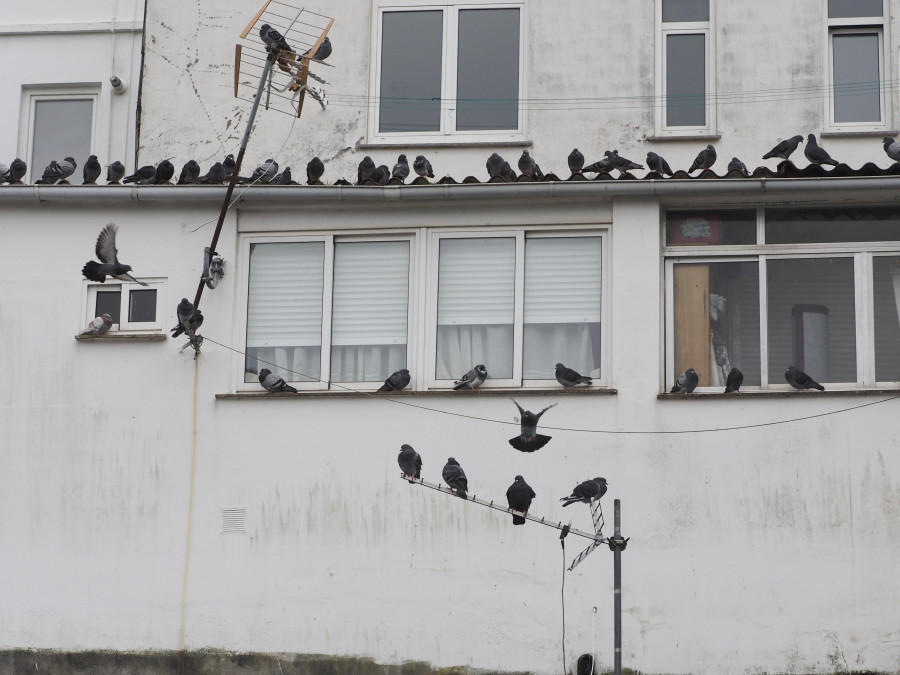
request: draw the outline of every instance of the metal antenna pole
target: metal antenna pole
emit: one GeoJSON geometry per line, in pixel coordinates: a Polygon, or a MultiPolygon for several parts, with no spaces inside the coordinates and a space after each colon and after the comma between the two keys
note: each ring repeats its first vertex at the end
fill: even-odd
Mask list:
{"type": "MultiPolygon", "coordinates": [[[[262,93],[273,64],[279,53],[277,50],[272,49],[267,58],[252,105],[248,121],[243,135],[233,171],[220,212],[212,241],[209,248],[211,252],[215,250],[236,183],[251,131],[259,105],[262,93]]],[[[206,282],[201,278],[193,303],[195,310],[199,307],[201,296],[206,282]]]]}
{"type": "Polygon", "coordinates": [[[628,539],[622,539],[620,524],[620,499],[614,499],[614,535],[608,542],[609,547],[614,553],[614,675],[622,675],[622,610],[621,595],[622,591],[621,580],[621,553],[626,547],[628,539]]]}

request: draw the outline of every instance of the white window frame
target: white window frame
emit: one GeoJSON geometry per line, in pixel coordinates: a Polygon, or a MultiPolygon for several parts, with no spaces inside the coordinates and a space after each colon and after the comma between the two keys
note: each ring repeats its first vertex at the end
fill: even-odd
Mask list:
{"type": "MultiPolygon", "coordinates": [[[[72,101],[91,100],[93,108],[90,143],[91,153],[95,148],[108,146],[109,136],[108,130],[105,139],[98,138],[100,111],[99,107],[100,97],[100,83],[85,83],[66,85],[33,85],[23,86],[20,113],[18,153],[20,157],[25,157],[28,165],[27,181],[32,183],[41,177],[45,167],[33,166],[32,156],[34,141],[36,104],[42,101],[72,101]]],[[[87,157],[75,158],[80,167],[87,157]]],[[[61,155],[57,160],[61,160],[65,157],[61,155]]]]}
{"type": "Polygon", "coordinates": [[[415,289],[417,251],[416,232],[385,232],[384,234],[370,233],[363,236],[324,234],[268,236],[251,233],[242,235],[240,245],[243,275],[239,296],[239,316],[243,318],[237,323],[240,332],[236,341],[241,347],[242,354],[236,360],[238,364],[236,387],[237,392],[255,392],[261,390],[258,381],[245,382],[245,369],[247,346],[247,313],[248,309],[250,249],[252,244],[324,242],[325,246],[321,330],[320,377],[318,381],[294,381],[285,376],[286,381],[300,391],[374,391],[384,384],[383,380],[375,382],[331,382],[331,345],[333,291],[334,254],[335,244],[345,242],[359,243],[370,242],[409,241],[409,252],[406,361],[413,377],[410,388],[416,387],[416,375],[413,364],[416,360],[416,303],[417,295],[415,289]]]}
{"type": "Polygon", "coordinates": [[[828,0],[823,0],[824,14],[826,18],[825,35],[827,47],[826,71],[824,80],[827,84],[824,100],[826,127],[828,132],[881,131],[890,129],[887,99],[890,87],[884,86],[888,70],[885,65],[890,63],[890,52],[884,47],[890,44],[889,29],[890,22],[888,17],[889,1],[882,0],[882,15],[878,17],[862,17],[828,18],[828,0]],[[865,34],[874,33],[878,36],[879,80],[882,85],[879,89],[880,111],[880,121],[846,122],[836,122],[834,118],[834,84],[833,77],[834,69],[833,36],[840,35],[865,34]]]}
{"type": "Polygon", "coordinates": [[[82,306],[82,322],[78,330],[80,333],[96,316],[95,309],[98,292],[120,291],[120,323],[114,324],[109,330],[118,333],[140,334],[151,333],[161,333],[167,330],[166,323],[170,318],[173,326],[177,321],[173,313],[167,311],[169,305],[166,293],[167,287],[166,280],[162,278],[140,278],[148,285],[146,286],[130,282],[108,281],[102,283],[90,282],[83,279],[82,306]],[[131,291],[156,290],[156,322],[128,322],[129,298],[131,291]]]}
{"type": "Polygon", "coordinates": [[[370,76],[369,89],[371,93],[368,117],[368,140],[373,144],[419,143],[442,144],[481,142],[485,143],[502,141],[519,142],[525,139],[525,115],[521,103],[526,94],[527,68],[525,46],[527,34],[526,3],[522,0],[497,0],[493,2],[482,0],[455,0],[443,3],[425,3],[415,0],[373,0],[372,16],[376,17],[370,54],[370,76]],[[519,8],[519,101],[517,130],[505,130],[456,131],[456,101],[458,37],[458,12],[462,9],[507,9],[519,8]],[[443,37],[440,130],[428,132],[379,132],[382,26],[384,13],[392,11],[430,11],[443,11],[443,37]]]}
{"type": "Polygon", "coordinates": [[[513,370],[511,378],[492,378],[490,374],[480,388],[487,389],[535,389],[558,388],[559,384],[555,379],[537,380],[523,380],[525,248],[525,239],[530,238],[597,237],[601,238],[601,331],[600,374],[593,378],[592,388],[599,389],[607,387],[609,367],[609,262],[610,235],[609,228],[591,225],[554,228],[538,227],[506,227],[484,230],[434,229],[429,232],[426,255],[427,283],[427,305],[425,334],[426,346],[424,352],[425,388],[442,390],[452,389],[454,381],[465,373],[459,373],[454,379],[440,380],[435,377],[437,357],[437,308],[440,242],[444,239],[461,238],[514,238],[516,242],[515,263],[513,329],[513,370]]]}
{"type": "MultiPolygon", "coordinates": [[[[873,258],[877,256],[900,256],[900,242],[856,242],[765,245],[764,240],[765,207],[758,207],[757,211],[758,237],[756,245],[730,246],[726,245],[698,246],[671,245],[664,248],[665,298],[665,370],[663,394],[669,392],[679,372],[675,374],[674,297],[674,265],[681,263],[701,263],[758,262],[759,280],[760,369],[761,383],[759,387],[744,386],[741,390],[754,391],[794,391],[785,381],[781,372],[770,373],[768,367],[768,311],[767,262],[771,260],[845,257],[853,259],[857,382],[822,383],[828,390],[843,391],[854,391],[866,389],[900,389],[900,381],[875,382],[875,338],[873,258]]],[[[722,387],[697,387],[696,393],[721,393],[722,387]]],[[[665,209],[663,209],[663,237],[665,237],[665,209]]],[[[716,206],[701,209],[715,211],[716,206]]],[[[734,206],[721,208],[732,210],[734,206]]]]}
{"type": "Polygon", "coordinates": [[[715,56],[716,52],[715,39],[715,0],[709,0],[709,22],[662,22],[662,8],[663,0],[656,0],[655,6],[656,40],[655,59],[656,63],[655,98],[657,102],[655,118],[655,132],[657,136],[707,136],[717,134],[717,104],[715,56]],[[705,36],[706,124],[694,126],[670,126],[666,124],[667,97],[666,90],[666,70],[667,36],[680,34],[701,34],[705,36]]]}

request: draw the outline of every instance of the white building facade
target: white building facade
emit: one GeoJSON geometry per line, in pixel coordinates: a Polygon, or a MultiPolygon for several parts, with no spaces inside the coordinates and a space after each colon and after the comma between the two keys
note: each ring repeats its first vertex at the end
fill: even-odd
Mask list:
{"type": "MultiPolygon", "coordinates": [[[[644,673],[900,672],[900,486],[895,410],[900,401],[900,179],[879,144],[897,125],[895,2],[755,3],[753,9],[682,0],[636,3],[447,3],[371,0],[310,8],[335,17],[325,111],[307,99],[301,120],[262,110],[251,138],[244,173],[268,156],[293,167],[296,181],[313,154],[325,160],[325,183],[354,178],[363,155],[390,166],[398,153],[429,156],[441,185],[240,186],[216,247],[226,271],[217,288],[203,290],[200,356],[167,336],[179,298],[193,299],[226,188],[209,186],[0,186],[5,386],[0,391],[0,417],[8,444],[0,454],[0,566],[18,581],[0,590],[0,649],[226,652],[335,656],[485,672],[575,672],[578,656],[593,653],[597,672],[613,668],[612,555],[604,545],[571,572],[562,571],[588,542],[570,534],[561,553],[557,531],[402,481],[395,457],[404,442],[422,453],[424,480],[437,483],[448,456],[460,460],[473,495],[500,503],[517,473],[536,490],[531,514],[590,531],[589,508],[559,502],[582,479],[605,476],[604,535],[612,535],[612,500],[623,504],[623,664],[644,673]],[[641,163],[651,149],[682,170],[707,143],[718,148],[716,175],[569,181],[565,157],[576,146],[593,162],[607,147],[641,163]],[[77,275],[107,222],[117,223],[119,256],[146,285],[89,282],[77,275]],[[514,164],[524,148],[561,181],[461,184],[496,150],[514,164]],[[756,158],[793,134],[814,133],[842,166],[807,170],[802,143],[788,167],[756,158]],[[512,449],[519,414],[509,397],[533,412],[556,403],[540,420],[550,444],[531,454],[512,449]],[[552,375],[559,360],[594,378],[592,386],[565,393],[552,375]],[[824,384],[825,391],[795,392],[783,379],[788,365],[799,365],[824,384]],[[111,308],[117,321],[107,338],[74,339],[91,318],[111,308]],[[268,396],[256,381],[261,366],[281,374],[299,393],[268,396]],[[453,381],[478,362],[490,373],[478,392],[452,392],[453,381]],[[407,367],[413,380],[401,394],[376,394],[387,373],[407,367]],[[675,377],[690,366],[702,375],[696,394],[669,394],[675,377]],[[769,170],[722,177],[732,154],[769,170]],[[723,394],[724,376],[732,365],[744,371],[743,394],[723,394]]],[[[147,7],[139,135],[132,136],[140,165],[195,157],[204,166],[236,149],[250,105],[232,98],[233,40],[252,17],[250,9],[231,3],[147,7]]]]}

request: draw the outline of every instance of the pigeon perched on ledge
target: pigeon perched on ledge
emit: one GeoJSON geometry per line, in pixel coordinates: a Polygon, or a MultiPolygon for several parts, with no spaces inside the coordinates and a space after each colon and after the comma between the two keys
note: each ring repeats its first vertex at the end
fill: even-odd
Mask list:
{"type": "Polygon", "coordinates": [[[102,168],[96,155],[90,155],[83,167],[83,184],[95,184],[102,172],[102,168]]]}
{"type": "Polygon", "coordinates": [[[592,385],[592,378],[587,376],[582,375],[561,363],[557,363],[555,367],[555,376],[557,381],[566,389],[568,389],[583,384],[588,386],[592,385]]]}
{"type": "Polygon", "coordinates": [[[575,147],[567,157],[568,168],[573,175],[582,173],[585,160],[584,155],[575,147]]]}
{"type": "Polygon", "coordinates": [[[384,383],[377,391],[380,392],[399,391],[405,388],[411,381],[409,370],[404,368],[394,372],[386,379],[384,383]]]}
{"type": "Polygon", "coordinates": [[[796,135],[792,137],[781,141],[762,157],[763,159],[767,159],[775,157],[784,159],[788,159],[798,146],[799,143],[803,141],[803,137],[800,135],[796,135]]]}
{"type": "Polygon", "coordinates": [[[807,138],[807,143],[804,149],[804,155],[811,163],[819,165],[826,164],[834,166],[838,166],[839,162],[831,158],[828,152],[818,145],[814,134],[809,134],[807,138]]]}
{"type": "Polygon", "coordinates": [[[45,168],[41,179],[39,183],[52,185],[58,182],[68,184],[67,178],[72,175],[77,167],[77,163],[73,157],[67,157],[60,162],[54,160],[45,168]]]}
{"type": "Polygon", "coordinates": [[[727,376],[726,381],[725,393],[740,393],[739,390],[744,378],[743,373],[738,368],[733,367],[727,376]]]}
{"type": "Polygon", "coordinates": [[[442,471],[442,478],[456,495],[466,500],[468,487],[466,475],[459,463],[453,457],[449,457],[447,462],[442,471]]]}
{"type": "Polygon", "coordinates": [[[689,368],[677,377],[676,381],[671,390],[670,393],[678,393],[689,394],[693,392],[699,382],[699,376],[693,368],[689,368]]]}
{"type": "Polygon", "coordinates": [[[789,366],[785,374],[786,381],[794,388],[798,390],[815,389],[821,391],[825,391],[825,387],[815,381],[807,374],[794,366],[789,366]]]}
{"type": "Polygon", "coordinates": [[[485,380],[487,376],[487,371],[484,365],[480,364],[474,367],[458,380],[454,384],[453,390],[469,389],[473,390],[477,389],[485,380]]]}
{"type": "MultiPolygon", "coordinates": [[[[510,509],[527,514],[532,502],[536,495],[532,488],[527,484],[522,475],[516,475],[513,483],[506,492],[507,500],[510,509]]],[[[526,518],[522,516],[513,514],[512,518],[514,525],[524,525],[526,522],[526,518]]]]}
{"type": "Polygon", "coordinates": [[[107,313],[103,313],[92,320],[88,325],[85,330],[81,331],[78,335],[87,335],[104,336],[110,329],[113,324],[113,321],[111,315],[107,313]]]}
{"type": "Polygon", "coordinates": [[[432,166],[428,159],[423,155],[418,155],[413,164],[413,169],[419,177],[435,178],[434,177],[432,166]]]}
{"type": "Polygon", "coordinates": [[[306,168],[307,178],[307,185],[317,185],[321,184],[321,178],[324,173],[324,164],[320,158],[316,156],[309,161],[306,168]]]}
{"type": "MultiPolygon", "coordinates": [[[[421,479],[422,460],[420,454],[407,444],[402,444],[400,452],[398,456],[398,463],[404,475],[416,478],[421,479]]],[[[408,482],[412,483],[415,482],[411,480],[408,482]]]]}
{"type": "Polygon", "coordinates": [[[665,159],[656,153],[648,151],[646,160],[648,169],[662,175],[672,176],[673,173],[669,165],[665,159]]]}
{"type": "Polygon", "coordinates": [[[287,384],[284,379],[276,375],[266,368],[259,370],[258,379],[263,388],[272,393],[297,393],[297,389],[287,384]]]}
{"type": "Polygon", "coordinates": [[[688,171],[689,174],[698,169],[703,170],[710,169],[718,158],[715,149],[710,143],[706,148],[700,151],[688,171]]]}

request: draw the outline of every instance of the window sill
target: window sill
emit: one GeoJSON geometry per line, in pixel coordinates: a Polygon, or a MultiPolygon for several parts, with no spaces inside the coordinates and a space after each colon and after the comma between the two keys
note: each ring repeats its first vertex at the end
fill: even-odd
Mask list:
{"type": "Polygon", "coordinates": [[[701,140],[716,141],[722,138],[721,134],[713,134],[702,132],[704,133],[690,134],[668,135],[658,135],[647,137],[644,141],[651,142],[684,141],[694,141],[701,140]]]}
{"type": "Polygon", "coordinates": [[[820,131],[819,137],[878,137],[895,136],[900,134],[900,131],[887,129],[880,130],[868,130],[864,131],[842,130],[838,130],[820,131]]]}
{"type": "Polygon", "coordinates": [[[843,390],[829,389],[825,391],[811,390],[756,390],[726,394],[722,392],[697,392],[690,394],[661,393],[657,395],[657,400],[689,400],[704,399],[737,400],[752,398],[796,398],[800,396],[835,396],[888,395],[900,396],[900,388],[894,389],[847,389],[843,390]]]}
{"type": "Polygon", "coordinates": [[[485,137],[484,141],[480,140],[455,141],[457,140],[417,142],[389,139],[382,141],[373,140],[367,143],[360,143],[356,147],[361,150],[400,149],[404,149],[408,151],[410,147],[425,149],[460,148],[472,148],[493,147],[497,148],[512,147],[533,147],[533,141],[525,139],[519,140],[493,140],[489,137],[485,137]]]}
{"type": "Polygon", "coordinates": [[[215,395],[216,399],[230,400],[243,399],[303,398],[310,397],[374,397],[385,398],[421,396],[425,397],[442,396],[471,396],[475,397],[492,396],[500,396],[507,397],[511,394],[522,395],[563,395],[567,396],[598,395],[617,395],[617,389],[574,389],[566,391],[557,388],[541,389],[512,388],[508,389],[500,389],[458,390],[400,391],[402,392],[378,393],[374,390],[368,391],[301,391],[296,394],[292,393],[242,392],[215,395]]]}
{"type": "Polygon", "coordinates": [[[76,341],[84,341],[89,342],[96,341],[100,342],[117,341],[146,341],[150,342],[157,341],[164,341],[168,339],[167,333],[109,333],[103,336],[89,335],[75,335],[76,341]]]}

